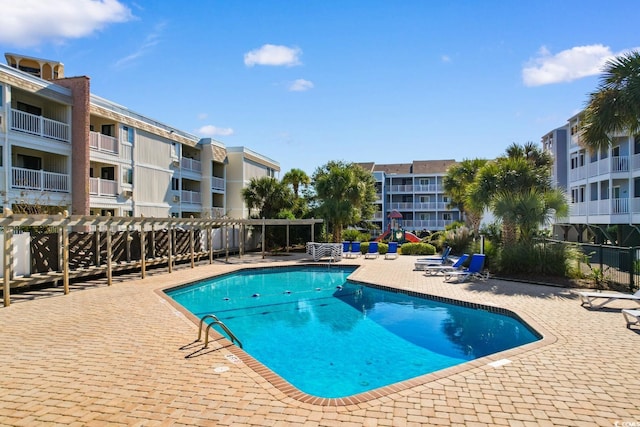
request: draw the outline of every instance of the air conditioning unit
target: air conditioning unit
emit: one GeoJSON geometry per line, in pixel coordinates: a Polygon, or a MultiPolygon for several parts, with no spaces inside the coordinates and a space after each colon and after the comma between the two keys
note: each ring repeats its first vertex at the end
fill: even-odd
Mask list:
{"type": "Polygon", "coordinates": [[[123,190],[122,195],[123,197],[128,198],[132,197],[133,193],[132,190],[123,190]]]}
{"type": "Polygon", "coordinates": [[[173,198],[173,202],[180,202],[180,196],[178,195],[174,195],[173,198]]]}
{"type": "Polygon", "coordinates": [[[172,165],[175,167],[180,167],[180,161],[176,159],[177,160],[173,160],[172,162],[172,165]]]}

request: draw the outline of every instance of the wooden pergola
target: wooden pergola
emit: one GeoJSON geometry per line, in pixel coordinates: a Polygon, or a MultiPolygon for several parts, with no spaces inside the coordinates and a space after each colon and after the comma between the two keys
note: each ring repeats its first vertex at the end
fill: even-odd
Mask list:
{"type": "MultiPolygon", "coordinates": [[[[323,222],[323,219],[301,219],[297,220],[277,219],[223,219],[201,218],[156,218],[68,215],[30,215],[9,213],[0,217],[0,225],[4,234],[3,271],[3,292],[4,306],[10,306],[10,292],[12,284],[23,284],[43,283],[62,280],[65,295],[69,293],[69,278],[105,273],[108,285],[112,285],[112,275],[115,269],[140,269],[141,278],[145,278],[148,265],[167,264],[168,272],[172,272],[174,263],[179,259],[172,255],[171,238],[169,238],[168,256],[146,260],[146,232],[151,231],[154,237],[154,230],[167,229],[170,237],[175,229],[179,227],[189,230],[190,253],[187,255],[194,269],[196,254],[194,248],[194,229],[206,230],[209,263],[213,263],[214,255],[212,229],[217,228],[226,228],[224,250],[227,261],[229,254],[229,230],[239,227],[240,238],[239,243],[239,256],[243,256],[246,227],[261,227],[262,242],[261,247],[263,259],[265,255],[265,236],[266,226],[286,226],[286,252],[290,249],[290,226],[311,226],[311,242],[314,235],[314,226],[323,222]],[[58,229],[58,244],[61,250],[59,271],[53,271],[32,277],[13,278],[13,235],[15,229],[25,227],[44,227],[58,229]],[[69,230],[95,230],[106,229],[106,258],[104,265],[97,266],[89,271],[74,271],[69,268],[69,230]],[[113,230],[139,230],[141,252],[140,259],[126,264],[113,265],[111,237],[113,230]]],[[[183,254],[179,260],[186,259],[183,254]]]]}

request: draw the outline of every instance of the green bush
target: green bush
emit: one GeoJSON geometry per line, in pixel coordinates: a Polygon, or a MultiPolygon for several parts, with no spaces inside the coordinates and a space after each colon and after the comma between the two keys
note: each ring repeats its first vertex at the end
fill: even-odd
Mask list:
{"type": "Polygon", "coordinates": [[[388,244],[380,242],[378,245],[378,253],[381,255],[385,255],[388,251],[388,244]]]}
{"type": "Polygon", "coordinates": [[[520,242],[500,250],[498,271],[503,274],[512,274],[517,275],[528,274],[532,274],[544,276],[550,276],[567,277],[570,271],[570,253],[564,245],[560,244],[553,244],[531,243],[520,242]]]}
{"type": "Polygon", "coordinates": [[[433,255],[437,252],[434,246],[428,243],[404,243],[401,247],[401,255],[433,255]]]}
{"type": "Polygon", "coordinates": [[[360,240],[361,232],[355,229],[347,229],[342,232],[342,240],[351,242],[354,241],[358,241],[360,240]]]}
{"type": "Polygon", "coordinates": [[[473,239],[469,228],[465,226],[458,226],[458,227],[444,232],[441,238],[443,239],[443,246],[445,241],[451,248],[451,253],[456,255],[460,255],[468,251],[469,246],[473,243],[473,239]]]}
{"type": "Polygon", "coordinates": [[[370,242],[362,242],[361,245],[360,250],[363,255],[367,253],[368,251],[369,246],[370,242]]]}

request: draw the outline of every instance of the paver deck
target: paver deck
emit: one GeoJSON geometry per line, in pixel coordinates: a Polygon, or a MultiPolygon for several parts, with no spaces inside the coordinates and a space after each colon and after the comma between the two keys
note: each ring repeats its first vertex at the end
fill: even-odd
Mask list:
{"type": "Polygon", "coordinates": [[[198,326],[157,293],[158,289],[261,263],[294,264],[304,261],[295,256],[268,257],[246,256],[208,265],[119,282],[110,287],[90,282],[73,288],[69,295],[46,291],[13,297],[11,306],[0,309],[0,425],[76,425],[80,426],[127,425],[333,426],[502,425],[519,426],[640,425],[640,329],[627,329],[620,308],[637,308],[637,303],[620,301],[603,310],[586,310],[569,289],[495,280],[454,284],[413,269],[415,257],[401,256],[396,259],[344,259],[340,264],[362,264],[352,277],[357,280],[471,302],[494,305],[514,311],[545,336],[543,343],[491,356],[412,381],[411,385],[363,402],[325,407],[295,399],[231,356],[238,350],[224,339],[216,340],[211,350],[190,358],[198,326]],[[488,362],[508,358],[508,363],[491,366],[488,362]]]}

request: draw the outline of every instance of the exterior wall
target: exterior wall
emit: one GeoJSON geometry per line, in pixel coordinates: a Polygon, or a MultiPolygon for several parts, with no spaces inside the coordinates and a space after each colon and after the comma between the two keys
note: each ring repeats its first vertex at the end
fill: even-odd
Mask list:
{"type": "Polygon", "coordinates": [[[90,213],[89,183],[88,182],[90,158],[89,149],[89,134],[90,112],[89,104],[90,94],[90,82],[88,77],[76,77],[56,81],[56,84],[71,89],[73,101],[72,117],[71,121],[72,125],[72,134],[71,141],[73,153],[71,170],[72,176],[72,205],[71,214],[86,215],[90,213]]]}

